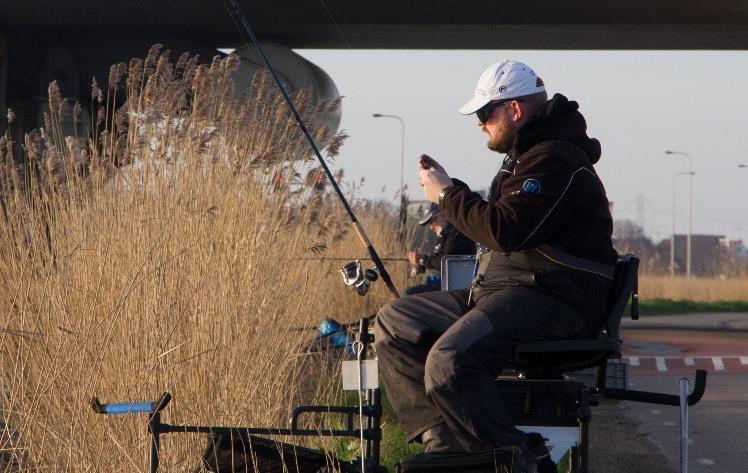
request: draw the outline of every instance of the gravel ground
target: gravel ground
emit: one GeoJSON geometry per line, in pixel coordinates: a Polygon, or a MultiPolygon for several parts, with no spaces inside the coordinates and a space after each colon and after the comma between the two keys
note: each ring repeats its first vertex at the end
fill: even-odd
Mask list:
{"type": "Polygon", "coordinates": [[[678,469],[668,461],[660,447],[652,442],[640,424],[628,414],[629,408],[625,401],[615,404],[601,405],[593,408],[590,435],[590,473],[678,473],[678,469]]]}

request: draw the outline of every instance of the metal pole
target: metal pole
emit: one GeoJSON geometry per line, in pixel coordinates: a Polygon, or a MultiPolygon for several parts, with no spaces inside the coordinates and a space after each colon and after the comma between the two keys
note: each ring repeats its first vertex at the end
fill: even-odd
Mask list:
{"type": "Polygon", "coordinates": [[[402,119],[400,119],[401,129],[401,158],[400,162],[401,166],[400,167],[400,193],[402,197],[404,190],[404,138],[405,134],[404,123],[402,119]]]}
{"type": "MultiPolygon", "coordinates": [[[[692,200],[693,202],[692,193],[692,177],[689,180],[689,212],[688,210],[689,217],[686,247],[686,274],[688,278],[690,278],[692,266],[692,247],[691,243],[692,231],[692,200]]],[[[688,158],[689,168],[689,174],[693,177],[694,173],[692,167],[692,158],[690,154],[678,151],[666,150],[664,154],[684,156],[688,158]]]]}
{"type": "Polygon", "coordinates": [[[681,378],[679,382],[680,390],[680,411],[681,433],[681,473],[688,473],[688,402],[689,382],[688,378],[681,378]]]}
{"type": "MultiPolygon", "coordinates": [[[[687,175],[691,176],[694,173],[688,172],[681,172],[673,174],[673,183],[672,187],[673,191],[672,202],[672,231],[670,245],[670,272],[671,278],[674,274],[674,264],[675,242],[675,234],[676,228],[675,224],[676,218],[676,181],[677,177],[687,175]]],[[[688,245],[687,247],[687,253],[688,251],[688,245]]]]}
{"type": "Polygon", "coordinates": [[[161,422],[160,421],[160,412],[154,412],[149,421],[149,429],[151,432],[151,439],[149,465],[149,473],[157,473],[159,465],[160,429],[161,422]]]}
{"type": "Polygon", "coordinates": [[[675,225],[676,219],[676,206],[675,202],[676,198],[676,188],[675,183],[677,175],[676,173],[673,177],[672,194],[673,192],[672,201],[672,229],[670,241],[670,276],[673,277],[674,275],[674,259],[675,233],[676,229],[675,225]]]}
{"type": "Polygon", "coordinates": [[[372,418],[372,427],[376,432],[376,438],[372,441],[371,458],[372,462],[378,469],[381,459],[381,441],[382,437],[381,420],[382,413],[381,410],[381,390],[377,388],[371,391],[371,400],[372,398],[371,406],[376,410],[372,418]]]}
{"type": "Polygon", "coordinates": [[[687,244],[687,265],[686,272],[687,278],[690,278],[692,269],[692,210],[693,196],[692,198],[693,180],[692,162],[690,154],[688,155],[689,163],[689,206],[688,211],[689,219],[688,223],[687,244]]]}
{"type": "Polygon", "coordinates": [[[400,172],[400,186],[399,188],[401,196],[403,195],[404,191],[404,153],[405,131],[404,122],[402,118],[396,115],[390,115],[386,114],[374,113],[372,116],[375,118],[391,118],[395,119],[399,121],[401,126],[401,149],[400,172]]]}

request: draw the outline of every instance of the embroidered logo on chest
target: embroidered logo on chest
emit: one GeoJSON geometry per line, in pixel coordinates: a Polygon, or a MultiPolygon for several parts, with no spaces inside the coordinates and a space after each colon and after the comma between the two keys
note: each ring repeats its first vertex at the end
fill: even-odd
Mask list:
{"type": "Polygon", "coordinates": [[[527,179],[522,186],[522,191],[528,193],[535,194],[539,194],[541,191],[541,186],[540,182],[536,179],[527,179]]]}

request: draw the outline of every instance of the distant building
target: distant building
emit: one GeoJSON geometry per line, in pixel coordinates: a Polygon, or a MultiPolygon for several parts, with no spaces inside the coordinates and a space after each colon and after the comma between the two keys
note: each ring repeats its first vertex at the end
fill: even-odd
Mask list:
{"type": "MultiPolygon", "coordinates": [[[[705,276],[723,274],[725,265],[730,261],[729,243],[725,236],[717,235],[691,234],[691,274],[705,276]]],[[[676,274],[685,274],[687,262],[687,235],[676,234],[674,238],[674,266],[676,274]]],[[[664,239],[657,246],[658,252],[662,255],[664,260],[669,262],[671,239],[664,239]]]]}
{"type": "Polygon", "coordinates": [[[729,256],[739,261],[744,261],[748,260],[748,247],[744,244],[742,240],[733,240],[726,237],[720,240],[720,244],[725,248],[729,256]]]}

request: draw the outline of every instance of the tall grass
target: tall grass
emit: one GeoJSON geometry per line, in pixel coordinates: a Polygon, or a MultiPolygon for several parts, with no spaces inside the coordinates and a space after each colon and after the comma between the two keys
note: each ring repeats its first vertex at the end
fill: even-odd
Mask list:
{"type": "MultiPolygon", "coordinates": [[[[340,262],[311,260],[304,257],[363,255],[335,195],[306,183],[319,172],[297,127],[265,73],[256,74],[246,95],[234,98],[233,83],[237,57],[216,58],[207,66],[187,54],[174,61],[156,45],[145,59],[113,66],[106,89],[95,84],[91,104],[92,124],[76,123],[75,131],[91,128],[90,136],[63,136],[61,123],[69,113],[77,121],[81,105],[65,103],[53,82],[50,88],[50,112],[44,128],[25,136],[26,165],[19,168],[13,162],[10,134],[0,139],[2,214],[0,218],[0,399],[4,422],[1,471],[145,471],[148,439],[143,416],[104,417],[91,412],[86,401],[95,393],[101,400],[153,400],[166,390],[175,398],[163,415],[167,422],[284,426],[293,403],[325,400],[339,392],[328,365],[299,354],[298,346],[313,333],[298,327],[314,327],[325,314],[347,321],[373,311],[389,297],[383,287],[375,287],[366,299],[343,289],[336,271],[340,262]]],[[[163,438],[161,471],[187,471],[196,466],[204,439],[190,434],[171,434],[163,438]]],[[[355,203],[381,255],[399,254],[389,213],[370,203],[355,203]]],[[[303,93],[293,97],[311,129],[333,159],[344,138],[321,127],[319,117],[340,102],[311,106],[303,93]]]]}
{"type": "Polygon", "coordinates": [[[731,301],[748,300],[748,278],[744,277],[725,278],[711,277],[696,277],[688,278],[684,276],[671,277],[667,276],[654,276],[645,274],[640,276],[639,291],[641,299],[663,299],[701,301],[705,302],[712,301],[731,301]]]}

